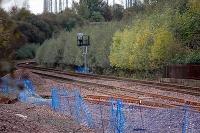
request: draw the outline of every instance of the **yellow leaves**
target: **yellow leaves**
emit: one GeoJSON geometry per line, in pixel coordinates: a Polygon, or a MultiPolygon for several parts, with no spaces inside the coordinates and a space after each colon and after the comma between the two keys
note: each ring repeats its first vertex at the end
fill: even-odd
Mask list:
{"type": "Polygon", "coordinates": [[[148,40],[151,36],[151,31],[149,29],[145,29],[145,30],[139,32],[136,37],[136,43],[140,45],[141,45],[142,48],[148,41],[148,40]]]}
{"type": "Polygon", "coordinates": [[[151,48],[150,59],[152,63],[150,64],[154,67],[158,67],[171,57],[173,52],[172,50],[173,44],[174,46],[174,41],[172,33],[168,31],[169,30],[165,27],[162,27],[160,28],[155,31],[154,38],[154,43],[151,48]]]}
{"type": "Polygon", "coordinates": [[[165,64],[172,57],[175,50],[173,49],[175,46],[175,42],[172,33],[170,32],[168,27],[166,23],[163,23],[159,21],[160,17],[159,19],[158,17],[156,21],[151,21],[151,18],[147,18],[145,19],[136,21],[132,27],[121,32],[118,31],[113,38],[113,42],[112,47],[110,54],[110,57],[111,65],[123,68],[144,70],[149,69],[153,69],[158,68],[165,64]]]}
{"type": "MultiPolygon", "coordinates": [[[[11,21],[9,19],[7,14],[1,9],[0,10],[0,48],[5,50],[4,51],[4,53],[7,46],[8,46],[10,41],[13,37],[12,33],[13,31],[13,25],[11,21]]],[[[2,52],[1,50],[0,52],[2,52]]]]}
{"type": "Polygon", "coordinates": [[[120,32],[118,31],[113,38],[113,43],[111,47],[110,58],[109,56],[111,64],[114,66],[125,68],[134,69],[132,68],[140,69],[144,68],[149,63],[143,63],[148,60],[148,54],[145,53],[148,53],[149,48],[148,44],[151,44],[149,40],[150,37],[151,39],[152,34],[150,30],[150,25],[149,21],[145,21],[139,20],[134,23],[134,25],[130,28],[126,28],[124,31],[120,32]]]}
{"type": "Polygon", "coordinates": [[[198,0],[189,0],[191,10],[195,12],[200,13],[200,1],[198,0]]]}
{"type": "Polygon", "coordinates": [[[120,36],[121,36],[120,32],[116,32],[113,38],[113,40],[115,47],[119,48],[120,46],[121,40],[120,36]]]}

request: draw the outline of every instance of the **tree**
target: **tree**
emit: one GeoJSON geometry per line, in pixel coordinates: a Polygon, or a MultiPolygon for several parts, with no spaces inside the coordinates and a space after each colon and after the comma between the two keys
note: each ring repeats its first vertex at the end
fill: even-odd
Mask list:
{"type": "Polygon", "coordinates": [[[100,17],[101,19],[102,17],[101,18],[102,14],[102,8],[105,7],[106,3],[104,2],[102,1],[104,0],[80,0],[78,4],[77,2],[75,5],[75,7],[77,11],[80,16],[83,16],[83,18],[93,21],[97,20],[98,22],[100,17]],[[98,18],[98,19],[94,19],[94,18],[98,18]]]}
{"type": "Polygon", "coordinates": [[[44,33],[45,35],[45,39],[48,38],[50,38],[52,34],[52,31],[48,23],[43,20],[39,17],[34,15],[30,15],[32,16],[27,17],[25,21],[28,23],[29,23],[38,28],[39,31],[44,33]]]}
{"type": "Polygon", "coordinates": [[[38,48],[40,45],[38,44],[27,44],[21,47],[21,48],[16,51],[16,59],[31,59],[35,58],[36,52],[38,48]]]}
{"type": "Polygon", "coordinates": [[[112,8],[112,7],[106,4],[103,6],[102,7],[100,11],[106,22],[107,21],[111,21],[113,19],[112,8]]]}
{"type": "Polygon", "coordinates": [[[58,24],[59,22],[62,27],[63,28],[67,31],[70,31],[77,26],[82,26],[84,23],[84,19],[80,17],[80,16],[76,14],[74,10],[68,9],[66,9],[66,10],[59,14],[57,16],[58,24]]]}
{"type": "Polygon", "coordinates": [[[180,45],[175,43],[176,42],[170,29],[169,17],[167,13],[166,12],[163,16],[155,14],[144,18],[136,19],[132,25],[132,26],[126,28],[122,31],[118,31],[114,36],[113,39],[113,43],[111,47],[111,50],[109,58],[112,66],[113,66],[125,69],[136,70],[141,70],[139,71],[148,70],[152,70],[160,68],[169,63],[174,58],[175,54],[179,54],[180,49],[180,45]]]}
{"type": "Polygon", "coordinates": [[[24,21],[29,17],[33,15],[32,13],[31,15],[31,12],[25,8],[18,9],[18,8],[13,7],[11,11],[10,10],[11,17],[15,20],[20,21],[24,21]]]}
{"type": "Polygon", "coordinates": [[[110,46],[112,41],[112,37],[114,33],[121,25],[118,23],[106,23],[108,24],[98,25],[90,25],[81,27],[77,27],[72,30],[71,32],[67,32],[65,31],[61,32],[57,38],[51,39],[44,42],[38,50],[36,56],[36,58],[40,64],[47,64],[47,62],[52,65],[58,64],[59,63],[67,65],[81,65],[83,64],[81,48],[77,46],[76,38],[76,34],[79,32],[83,32],[90,36],[91,40],[91,46],[89,46],[88,57],[88,62],[91,68],[98,68],[96,67],[106,68],[110,65],[108,57],[110,52],[110,46]]]}
{"type": "Polygon", "coordinates": [[[151,46],[150,59],[151,64],[150,62],[152,68],[158,68],[164,66],[162,65],[167,65],[174,56],[179,52],[177,48],[176,47],[175,41],[173,35],[169,30],[168,32],[168,28],[164,26],[163,26],[159,28],[154,32],[154,44],[151,46]]]}
{"type": "Polygon", "coordinates": [[[122,19],[123,18],[123,14],[124,10],[123,6],[118,4],[115,4],[113,7],[113,19],[118,20],[118,21],[122,19]]]}
{"type": "MultiPolygon", "coordinates": [[[[182,45],[190,49],[200,49],[200,41],[199,43],[200,37],[200,14],[197,8],[193,8],[193,3],[187,3],[188,7],[187,8],[187,12],[181,12],[179,11],[174,18],[174,20],[172,24],[172,31],[173,31],[176,38],[178,40],[182,43],[182,45]]],[[[199,8],[200,10],[200,5],[199,8]]],[[[196,7],[196,5],[194,6],[196,7]]]]}
{"type": "Polygon", "coordinates": [[[86,3],[85,3],[81,1],[80,1],[79,5],[78,3],[75,3],[74,5],[77,10],[77,13],[85,19],[89,19],[90,17],[90,11],[86,3]]]}
{"type": "Polygon", "coordinates": [[[104,17],[102,16],[100,12],[93,12],[92,16],[90,18],[91,21],[94,22],[100,22],[104,21],[104,17]]]}
{"type": "Polygon", "coordinates": [[[0,58],[8,58],[14,53],[15,49],[20,47],[25,41],[24,36],[14,27],[16,27],[15,23],[11,20],[8,14],[2,9],[0,9],[0,58]]]}
{"type": "Polygon", "coordinates": [[[42,32],[35,26],[29,23],[25,22],[19,22],[17,27],[17,31],[18,30],[26,37],[27,41],[27,42],[34,43],[42,43],[45,39],[45,34],[42,32]]]}
{"type": "Polygon", "coordinates": [[[57,18],[57,15],[52,13],[44,13],[38,16],[38,17],[49,25],[49,30],[52,32],[56,32],[62,29],[61,25],[59,24],[61,23],[58,23],[59,18],[57,18]]]}

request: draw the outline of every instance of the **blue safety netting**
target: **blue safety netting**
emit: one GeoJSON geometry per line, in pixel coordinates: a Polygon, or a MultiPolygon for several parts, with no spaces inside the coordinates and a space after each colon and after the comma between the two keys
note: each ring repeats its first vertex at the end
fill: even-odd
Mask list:
{"type": "Polygon", "coordinates": [[[88,109],[88,107],[85,103],[79,92],[80,91],[72,91],[70,92],[66,90],[62,89],[54,89],[56,88],[52,89],[52,105],[51,105],[53,110],[64,113],[64,114],[72,116],[76,121],[84,125],[86,125],[91,128],[94,128],[94,123],[91,115],[88,109]]]}
{"type": "Polygon", "coordinates": [[[196,111],[195,112],[192,108],[184,107],[186,106],[180,107],[167,109],[159,108],[149,108],[140,106],[132,105],[127,105],[125,106],[124,107],[124,113],[126,118],[125,123],[125,132],[128,133],[135,133],[139,132],[144,133],[148,132],[157,133],[157,132],[162,133],[176,133],[180,132],[185,133],[199,133],[200,131],[200,113],[196,111]]]}
{"type": "Polygon", "coordinates": [[[13,95],[14,95],[18,96],[19,101],[26,103],[29,103],[39,105],[50,105],[51,101],[51,99],[45,99],[40,96],[36,93],[36,90],[34,86],[30,80],[18,80],[7,78],[5,79],[1,79],[2,82],[0,86],[0,93],[6,96],[13,95]],[[23,90],[20,90],[18,87],[19,84],[23,84],[24,87],[23,90]]]}
{"type": "Polygon", "coordinates": [[[47,99],[43,98],[36,93],[36,90],[34,86],[30,80],[23,80],[23,82],[25,89],[22,91],[20,91],[18,98],[21,102],[34,104],[39,105],[49,105],[50,107],[51,103],[51,99],[47,99]]]}
{"type": "Polygon", "coordinates": [[[36,90],[34,86],[30,80],[23,80],[24,85],[27,91],[28,90],[30,93],[35,94],[36,94],[36,90]]]}
{"type": "Polygon", "coordinates": [[[83,66],[76,66],[75,68],[75,72],[78,73],[89,73],[90,69],[88,67],[86,68],[83,66]]]}
{"type": "Polygon", "coordinates": [[[115,101],[112,99],[111,100],[111,115],[110,119],[111,117],[110,123],[111,127],[111,131],[114,131],[116,133],[124,133],[125,123],[125,118],[123,110],[123,106],[122,101],[118,99],[119,100],[115,101]]]}
{"type": "Polygon", "coordinates": [[[52,89],[52,108],[56,110],[65,114],[73,116],[76,121],[80,123],[88,126],[95,129],[95,132],[116,133],[139,133],[137,132],[144,133],[180,133],[178,132],[187,133],[200,133],[200,112],[194,111],[191,107],[187,106],[181,106],[179,107],[166,109],[162,108],[150,108],[142,106],[136,105],[131,105],[125,104],[120,100],[115,100],[111,99],[110,101],[105,103],[101,102],[94,102],[84,101],[80,95],[80,93],[76,91],[69,92],[64,90],[52,89]]]}
{"type": "Polygon", "coordinates": [[[15,94],[19,92],[17,86],[17,84],[21,81],[17,80],[14,80],[10,78],[1,78],[0,91],[1,94],[6,95],[15,94]]]}
{"type": "Polygon", "coordinates": [[[54,88],[53,90],[52,88],[52,106],[51,104],[52,109],[58,112],[68,115],[72,116],[77,122],[83,125],[85,125],[96,130],[96,132],[122,133],[124,132],[125,122],[125,118],[123,112],[123,105],[121,100],[111,100],[110,104],[105,105],[101,104],[96,104],[84,101],[80,94],[80,92],[76,90],[77,91],[69,91],[62,89],[58,89],[54,88]]]}
{"type": "Polygon", "coordinates": [[[53,110],[73,117],[79,124],[85,125],[96,130],[94,132],[114,133],[175,133],[200,133],[200,112],[196,111],[191,107],[187,105],[182,106],[174,108],[167,108],[169,109],[161,108],[151,108],[138,105],[131,105],[123,103],[120,99],[116,100],[112,99],[107,102],[97,102],[85,101],[81,96],[79,90],[73,91],[68,91],[65,88],[61,89],[56,88],[52,89],[52,99],[45,99],[38,95],[34,86],[31,81],[27,80],[20,81],[22,80],[3,79],[3,83],[1,83],[0,89],[0,93],[5,95],[14,94],[18,94],[19,99],[21,102],[34,104],[39,105],[46,105],[51,106],[53,110]],[[22,82],[26,88],[22,91],[17,90],[17,86],[12,84],[15,82],[17,84],[22,82]]]}

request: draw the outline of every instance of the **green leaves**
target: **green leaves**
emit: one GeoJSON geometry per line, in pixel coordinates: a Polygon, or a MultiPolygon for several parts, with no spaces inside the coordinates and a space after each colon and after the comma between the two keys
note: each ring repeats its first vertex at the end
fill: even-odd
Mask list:
{"type": "Polygon", "coordinates": [[[110,66],[109,58],[108,58],[110,51],[110,46],[112,42],[112,37],[115,31],[121,27],[122,26],[118,23],[105,23],[107,24],[97,25],[91,25],[78,28],[75,29],[70,32],[64,32],[66,31],[61,32],[57,39],[51,39],[47,41],[45,41],[39,49],[38,49],[36,58],[39,63],[44,64],[55,64],[59,63],[67,65],[82,65],[83,63],[82,49],[81,48],[77,46],[76,36],[78,32],[83,32],[90,36],[91,46],[89,46],[88,51],[89,51],[88,56],[88,62],[90,67],[92,68],[101,67],[101,68],[110,66]],[[63,50],[60,55],[60,50],[63,50]]]}
{"type": "Polygon", "coordinates": [[[27,44],[25,45],[16,51],[16,58],[19,59],[31,59],[35,58],[36,52],[38,48],[40,45],[38,44],[27,44]]]}
{"type": "Polygon", "coordinates": [[[197,50],[193,51],[189,52],[189,53],[186,58],[185,61],[185,63],[190,64],[200,64],[200,50],[197,50]]]}
{"type": "MultiPolygon", "coordinates": [[[[176,1],[173,6],[172,1],[156,1],[151,5],[146,4],[149,8],[150,6],[155,5],[154,9],[159,9],[149,13],[151,14],[148,16],[145,14],[137,14],[137,17],[135,17],[132,26],[126,28],[122,31],[116,32],[113,38],[113,42],[111,48],[111,52],[109,58],[112,66],[119,67],[124,69],[141,70],[149,70],[161,68],[166,65],[170,63],[194,63],[192,64],[199,63],[200,56],[199,58],[200,48],[199,39],[200,15],[198,11],[200,7],[197,1],[189,1],[185,0],[183,1],[176,1]]],[[[145,9],[149,10],[148,8],[145,9]]]]}
{"type": "Polygon", "coordinates": [[[154,33],[154,42],[152,46],[151,47],[150,60],[153,62],[151,63],[154,67],[158,67],[162,65],[166,65],[167,61],[168,63],[170,59],[172,59],[173,56],[175,51],[174,50],[176,49],[173,49],[176,44],[173,38],[173,36],[171,32],[170,33],[167,27],[162,27],[157,29],[156,29],[154,33]]]}
{"type": "Polygon", "coordinates": [[[168,26],[166,25],[166,21],[161,21],[167,17],[165,16],[152,15],[152,16],[146,18],[142,20],[136,20],[132,26],[132,27],[124,29],[123,31],[117,31],[113,38],[113,43],[111,47],[110,60],[111,64],[114,66],[124,68],[140,70],[156,69],[161,67],[167,63],[168,63],[171,58],[173,57],[173,53],[176,52],[176,44],[172,34],[169,30],[168,26]]]}
{"type": "Polygon", "coordinates": [[[90,18],[90,20],[96,22],[100,22],[104,21],[104,17],[102,16],[100,12],[93,12],[90,18]]]}
{"type": "Polygon", "coordinates": [[[172,28],[176,38],[181,41],[182,45],[191,49],[199,49],[200,47],[199,38],[200,40],[200,13],[190,12],[190,11],[180,15],[178,14],[176,15],[174,23],[172,24],[173,28],[172,28]]]}

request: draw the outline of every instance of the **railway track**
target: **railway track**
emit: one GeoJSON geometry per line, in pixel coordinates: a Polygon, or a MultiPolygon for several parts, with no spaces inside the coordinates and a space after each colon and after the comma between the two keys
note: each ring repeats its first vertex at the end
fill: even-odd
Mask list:
{"type": "MultiPolygon", "coordinates": [[[[199,96],[200,95],[199,88],[181,86],[179,85],[168,84],[164,84],[156,82],[146,81],[142,81],[129,79],[125,79],[107,76],[92,75],[71,73],[72,72],[65,72],[58,70],[47,68],[49,69],[38,67],[28,66],[17,66],[20,68],[24,68],[29,69],[33,72],[37,74],[41,75],[47,78],[59,79],[59,80],[71,82],[76,82],[78,83],[90,90],[90,88],[87,88],[88,84],[90,87],[97,88],[93,91],[103,94],[110,96],[111,96],[117,99],[119,98],[123,100],[124,102],[138,104],[146,106],[161,107],[167,108],[170,107],[174,107],[182,105],[187,104],[191,106],[195,109],[199,111],[200,111],[200,103],[180,98],[161,95],[148,92],[145,92],[132,89],[129,89],[125,87],[118,87],[106,84],[97,83],[81,80],[77,80],[76,78],[92,79],[110,81],[126,82],[130,82],[137,85],[144,86],[153,87],[160,90],[170,91],[175,92],[197,96],[199,96]],[[138,97],[133,97],[133,95],[148,97],[152,98],[153,99],[148,100],[138,97]],[[172,102],[167,104],[161,102],[162,100],[172,102]],[[125,92],[130,94],[125,96],[125,92]],[[115,92],[112,91],[115,90],[115,92]]],[[[87,96],[86,99],[89,99],[97,102],[98,101],[104,102],[108,100],[107,98],[100,96],[87,96]]]]}
{"type": "Polygon", "coordinates": [[[18,66],[22,68],[27,68],[31,69],[44,71],[53,72],[60,74],[62,74],[70,76],[78,77],[86,79],[95,79],[109,81],[127,82],[132,83],[135,85],[151,87],[161,90],[173,92],[177,92],[180,93],[193,95],[198,96],[200,96],[200,87],[194,87],[179,85],[175,84],[163,83],[152,81],[139,80],[135,80],[127,78],[123,78],[110,76],[101,75],[89,74],[76,73],[64,71],[48,68],[37,67],[31,66],[18,66]]]}

